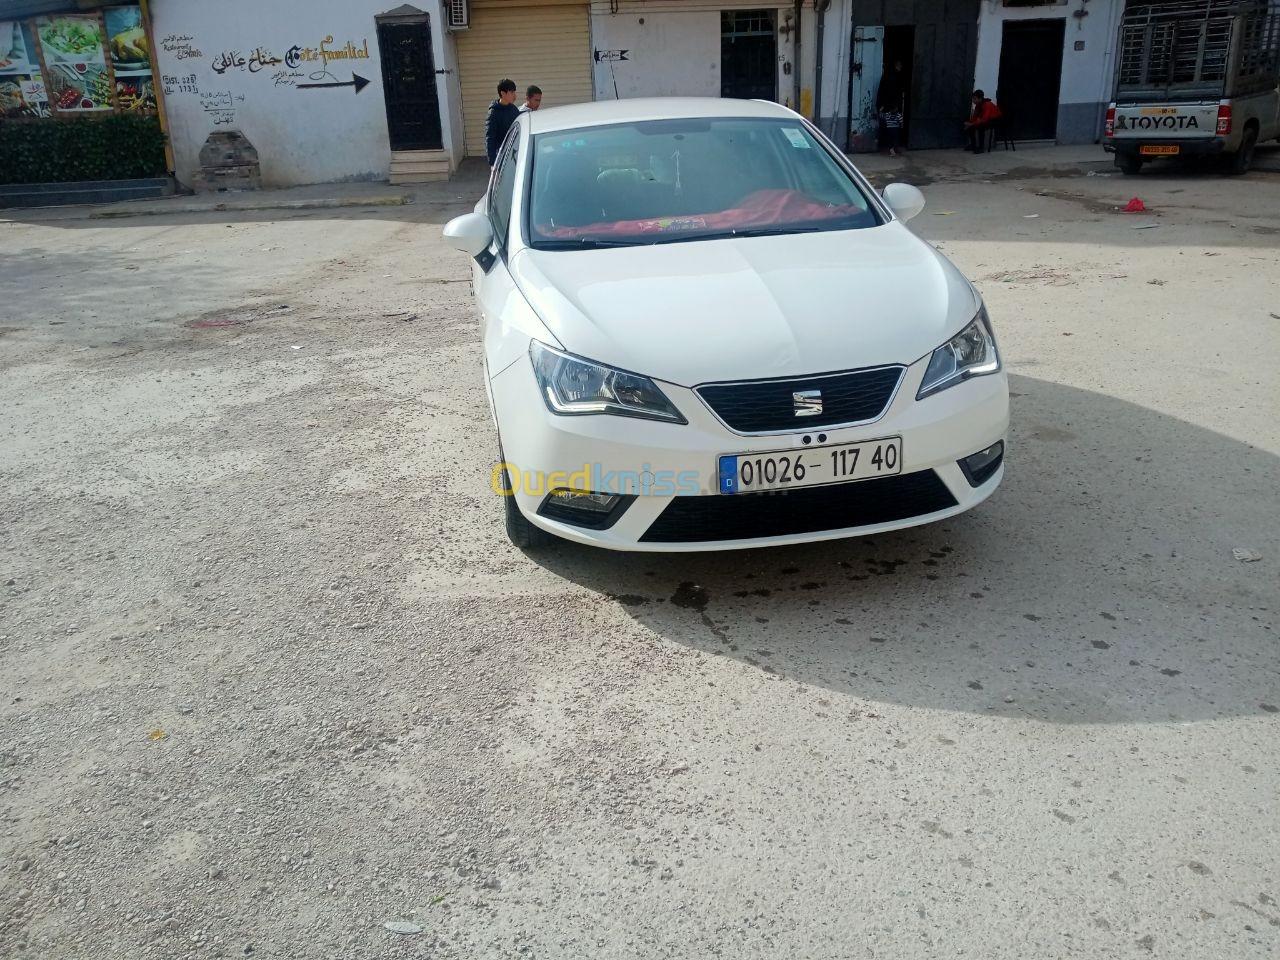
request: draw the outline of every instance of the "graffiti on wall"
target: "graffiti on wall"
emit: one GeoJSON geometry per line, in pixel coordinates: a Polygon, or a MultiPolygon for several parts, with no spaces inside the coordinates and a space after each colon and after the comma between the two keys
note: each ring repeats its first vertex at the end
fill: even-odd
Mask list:
{"type": "Polygon", "coordinates": [[[211,66],[215,73],[221,75],[230,70],[248,71],[250,73],[256,73],[283,63],[284,59],[276,55],[269,50],[260,46],[255,48],[247,56],[236,50],[225,51],[213,59],[211,66]]]}
{"type": "Polygon", "coordinates": [[[285,65],[292,69],[304,64],[319,64],[318,68],[308,78],[313,81],[334,80],[338,79],[329,71],[329,64],[334,61],[370,60],[368,39],[364,38],[359,45],[350,40],[340,47],[333,46],[335,42],[332,35],[328,35],[314,47],[293,46],[286,52],[285,65]]]}
{"type": "Polygon", "coordinates": [[[163,89],[166,96],[171,96],[175,94],[199,94],[199,88],[196,74],[191,74],[181,77],[167,75],[161,76],[163,89]]]}
{"type": "Polygon", "coordinates": [[[198,59],[203,58],[203,53],[193,45],[194,38],[188,35],[171,34],[161,39],[160,45],[163,51],[175,60],[198,59]]]}
{"type": "Polygon", "coordinates": [[[372,59],[368,38],[336,40],[331,33],[314,43],[265,44],[223,49],[207,57],[193,35],[173,32],[162,39],[160,45],[165,54],[177,61],[186,61],[183,73],[161,76],[165,96],[194,98],[210,126],[217,128],[236,124],[238,110],[253,94],[258,84],[312,90],[350,87],[358,94],[370,81],[350,71],[344,80],[333,73],[341,65],[352,65],[355,61],[372,59]],[[248,90],[235,91],[222,85],[237,74],[247,77],[258,76],[263,80],[248,82],[248,90]],[[198,65],[208,69],[194,72],[198,65]]]}
{"type": "Polygon", "coordinates": [[[353,87],[354,93],[358,94],[370,82],[365,78],[352,72],[352,79],[348,81],[329,81],[297,84],[297,89],[314,89],[348,87],[353,87]]]}
{"type": "Polygon", "coordinates": [[[244,94],[235,94],[231,91],[217,91],[215,92],[203,92],[199,95],[201,107],[208,117],[213,126],[229,125],[234,123],[236,118],[236,105],[244,102],[245,98],[244,94]]]}
{"type": "MultiPolygon", "coordinates": [[[[270,79],[273,87],[300,86],[300,81],[309,80],[316,84],[336,85],[340,78],[330,70],[332,64],[371,59],[368,38],[348,39],[339,44],[331,33],[313,45],[293,44],[283,48],[283,54],[278,53],[276,48],[266,45],[222,50],[210,59],[209,68],[220,77],[232,73],[258,74],[265,73],[270,79]]],[[[177,60],[204,59],[204,54],[196,44],[194,37],[184,34],[170,34],[161,41],[163,50],[177,60]]],[[[361,88],[367,81],[361,80],[356,86],[361,88]]],[[[349,80],[341,85],[350,86],[354,82],[349,80]]]]}
{"type": "Polygon", "coordinates": [[[236,105],[245,101],[245,96],[229,90],[211,91],[203,90],[195,73],[182,76],[163,75],[161,79],[165,97],[188,96],[195,98],[212,126],[223,126],[236,123],[236,105]]]}

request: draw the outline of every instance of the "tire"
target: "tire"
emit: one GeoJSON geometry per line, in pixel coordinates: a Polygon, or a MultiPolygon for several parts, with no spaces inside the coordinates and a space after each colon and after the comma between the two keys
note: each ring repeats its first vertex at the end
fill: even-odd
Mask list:
{"type": "Polygon", "coordinates": [[[1247,172],[1251,166],[1258,137],[1257,128],[1251,127],[1244,132],[1239,149],[1230,157],[1228,171],[1231,175],[1241,175],[1247,172]]]}
{"type": "Polygon", "coordinates": [[[1138,157],[1133,155],[1116,156],[1116,165],[1124,175],[1130,176],[1139,174],[1145,162],[1138,157]]]}
{"type": "MultiPolygon", "coordinates": [[[[522,550],[536,550],[550,544],[555,538],[544,530],[531,523],[523,514],[518,505],[514,496],[508,493],[502,496],[504,515],[504,523],[506,534],[513,545],[522,550]]],[[[509,491],[511,487],[509,475],[503,470],[503,489],[509,491]]]]}

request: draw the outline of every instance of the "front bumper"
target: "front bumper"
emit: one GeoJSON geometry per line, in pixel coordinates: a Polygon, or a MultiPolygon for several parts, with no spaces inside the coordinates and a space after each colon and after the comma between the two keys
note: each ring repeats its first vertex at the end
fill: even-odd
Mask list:
{"type": "Polygon", "coordinates": [[[1003,466],[977,487],[971,486],[957,461],[1006,438],[1009,416],[1007,379],[1004,371],[970,380],[920,401],[915,400],[928,357],[908,367],[896,395],[880,419],[863,425],[757,436],[730,432],[691,389],[660,382],[659,386],[690,422],[680,425],[611,416],[558,416],[550,413],[541,399],[530,361],[522,357],[491,379],[492,396],[505,460],[522,478],[514,495],[522,513],[534,524],[562,538],[607,549],[667,552],[730,549],[809,542],[876,533],[937,521],[970,509],[992,494],[1003,478],[1003,466]],[[803,488],[783,494],[717,494],[719,455],[807,448],[902,436],[902,482],[888,485],[881,479],[803,488]],[[641,492],[607,529],[588,529],[538,515],[547,492],[555,486],[585,487],[600,492],[641,492]],[[688,523],[672,534],[674,513],[696,522],[699,502],[718,515],[728,510],[741,515],[708,528],[688,523]],[[764,497],[756,503],[773,518],[753,531],[748,509],[724,503],[764,497]],[[781,499],[792,500],[780,510],[808,517],[787,532],[776,533],[781,499]],[[813,510],[837,518],[838,527],[814,529],[813,510]],[[697,529],[716,529],[716,539],[697,539],[697,529]],[[914,505],[922,505],[928,512],[914,513],[914,505]],[[684,499],[667,513],[676,498],[684,499]]]}
{"type": "MultiPolygon", "coordinates": [[[[1123,157],[1134,157],[1141,156],[1140,151],[1141,146],[1176,146],[1180,149],[1172,158],[1214,156],[1223,153],[1227,146],[1226,138],[1215,136],[1211,137],[1172,139],[1154,138],[1110,139],[1104,140],[1104,150],[1123,157]]],[[[1146,160],[1167,159],[1167,156],[1154,155],[1141,157],[1146,160]]]]}

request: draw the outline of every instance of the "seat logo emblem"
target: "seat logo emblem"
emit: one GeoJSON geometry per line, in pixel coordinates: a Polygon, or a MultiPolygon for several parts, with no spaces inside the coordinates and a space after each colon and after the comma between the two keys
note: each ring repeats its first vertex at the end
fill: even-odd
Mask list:
{"type": "Polygon", "coordinates": [[[801,417],[819,415],[823,413],[823,402],[820,390],[803,390],[792,392],[794,416],[801,417]]]}

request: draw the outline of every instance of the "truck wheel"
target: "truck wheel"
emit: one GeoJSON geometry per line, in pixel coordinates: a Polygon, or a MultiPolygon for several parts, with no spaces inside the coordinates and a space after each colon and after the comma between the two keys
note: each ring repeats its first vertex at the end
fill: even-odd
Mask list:
{"type": "Polygon", "coordinates": [[[1233,175],[1241,175],[1247,172],[1251,165],[1258,136],[1257,128],[1250,127],[1244,132],[1239,149],[1229,160],[1229,173],[1233,175]]]}
{"type": "Polygon", "coordinates": [[[1116,166],[1121,170],[1124,175],[1137,175],[1141,170],[1145,161],[1134,155],[1116,156],[1116,166]]]}

